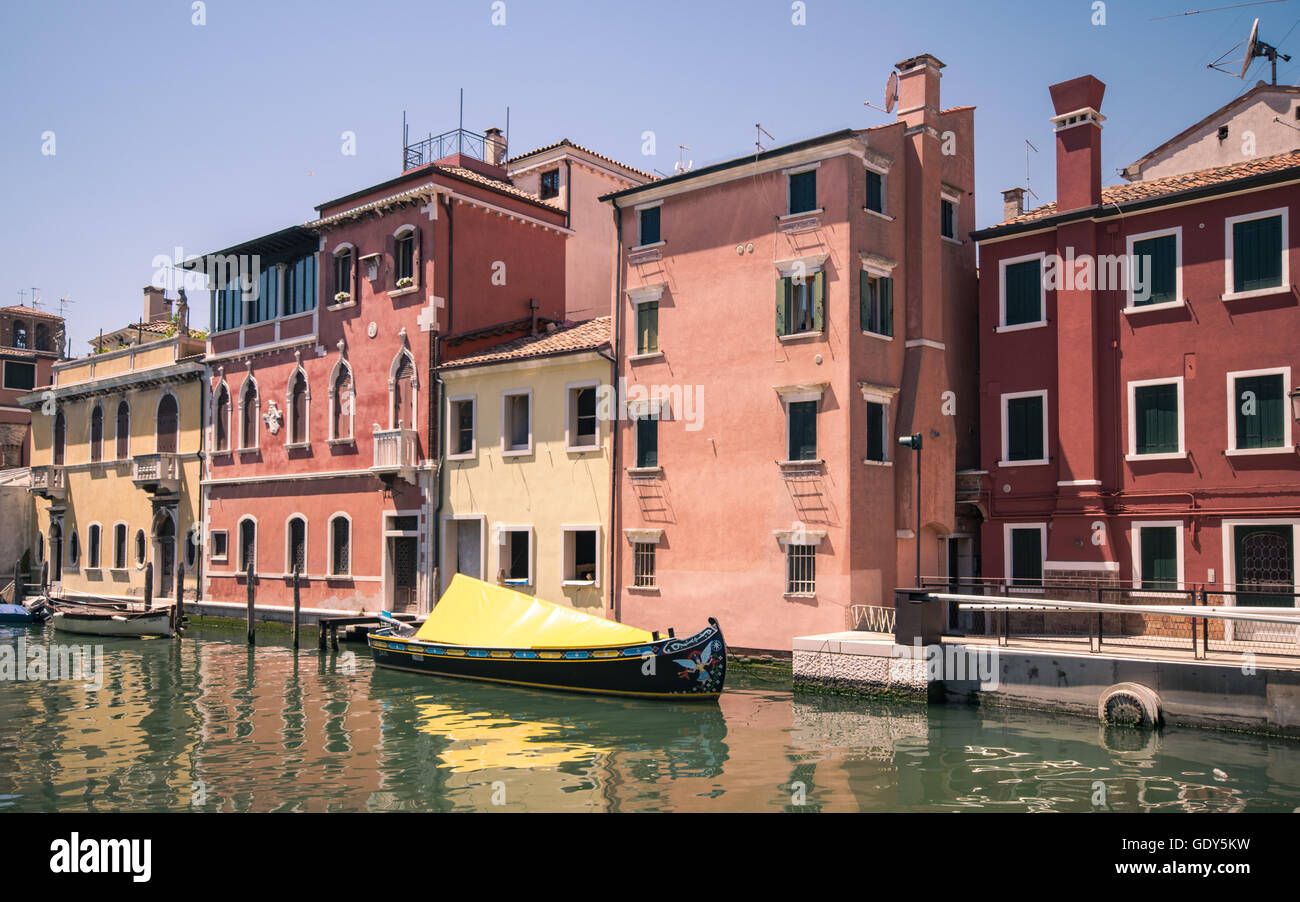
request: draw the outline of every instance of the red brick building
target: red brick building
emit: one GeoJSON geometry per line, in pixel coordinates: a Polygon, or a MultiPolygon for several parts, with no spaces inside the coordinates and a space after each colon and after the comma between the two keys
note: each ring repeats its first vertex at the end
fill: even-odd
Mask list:
{"type": "MultiPolygon", "coordinates": [[[[1101,159],[1103,83],[1088,75],[1050,87],[1055,114],[1057,202],[1023,212],[1021,189],[1006,192],[1005,221],[972,234],[980,245],[980,350],[983,537],[982,576],[1032,585],[1092,579],[1145,593],[1203,585],[1286,593],[1296,590],[1295,551],[1300,529],[1300,475],[1294,403],[1300,370],[1300,308],[1292,278],[1299,260],[1290,237],[1291,214],[1300,202],[1300,133],[1253,112],[1255,103],[1232,102],[1125,170],[1161,174],[1102,188],[1101,159]],[[1257,146],[1280,142],[1291,150],[1252,157],[1245,131],[1270,127],[1257,146]],[[1179,166],[1207,159],[1231,161],[1189,171],[1179,166]]],[[[1293,120],[1295,89],[1275,91],[1293,120]]],[[[1272,596],[1272,604],[1292,604],[1290,597],[1272,596]]],[[[1269,601],[1257,593],[1241,603],[1269,601]]]]}

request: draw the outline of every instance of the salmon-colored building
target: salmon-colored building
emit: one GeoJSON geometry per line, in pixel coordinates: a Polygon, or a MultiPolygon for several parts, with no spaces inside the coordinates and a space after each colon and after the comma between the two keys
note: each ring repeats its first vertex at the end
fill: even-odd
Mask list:
{"type": "Polygon", "coordinates": [[[976,466],[975,246],[966,238],[974,219],[973,107],[940,109],[941,61],[922,54],[899,63],[898,118],[888,125],[842,131],[747,155],[611,194],[617,214],[620,269],[614,326],[619,385],[612,585],[613,613],[626,622],[694,629],[716,615],[737,648],[789,651],[794,636],[849,629],[862,614],[854,606],[892,606],[894,587],[913,579],[917,549],[924,572],[934,573],[954,542],[970,544],[977,528],[957,516],[956,471],[976,466]],[[899,446],[898,436],[923,437],[919,537],[914,452],[899,446]]]}
{"type": "Polygon", "coordinates": [[[51,384],[54,364],[64,356],[64,321],[62,317],[31,307],[16,305],[0,309],[0,469],[30,466],[31,460],[31,412],[17,401],[19,397],[31,391],[51,384]]]}
{"type": "Polygon", "coordinates": [[[1300,459],[1296,452],[1296,381],[1300,376],[1300,317],[1293,277],[1300,259],[1290,238],[1291,214],[1300,201],[1300,142],[1291,124],[1300,101],[1295,88],[1261,88],[1213,113],[1125,170],[1132,182],[1102,187],[1101,158],[1103,84],[1091,75],[1050,86],[1055,115],[1057,200],[1025,212],[1020,188],[1006,192],[1005,221],[974,234],[980,245],[982,505],[989,516],[983,532],[983,577],[1031,586],[1090,582],[1142,593],[1175,592],[1201,584],[1245,592],[1224,602],[1294,605],[1296,545],[1300,528],[1300,459]]]}

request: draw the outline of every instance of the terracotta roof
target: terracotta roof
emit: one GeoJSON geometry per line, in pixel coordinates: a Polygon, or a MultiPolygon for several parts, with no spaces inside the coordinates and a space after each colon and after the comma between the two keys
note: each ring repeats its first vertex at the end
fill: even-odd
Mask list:
{"type": "Polygon", "coordinates": [[[511,164],[531,156],[563,146],[568,146],[637,174],[649,180],[656,180],[658,176],[643,171],[571,141],[563,137],[560,141],[544,146],[514,157],[507,161],[507,165],[511,164]]]}
{"type": "Polygon", "coordinates": [[[587,321],[558,327],[553,331],[520,337],[491,347],[468,357],[456,359],[440,366],[440,370],[468,367],[476,365],[596,350],[609,344],[611,329],[611,317],[605,316],[587,321]]]}
{"type": "Polygon", "coordinates": [[[12,313],[49,319],[63,321],[62,317],[23,305],[14,305],[0,308],[0,313],[12,313]]]}
{"type": "MultiPolygon", "coordinates": [[[[1133,182],[1102,188],[1102,206],[1120,205],[1174,195],[1186,191],[1225,183],[1254,176],[1283,171],[1300,165],[1300,150],[1283,154],[1153,179],[1133,182]]],[[[1056,203],[1052,202],[1001,222],[991,228],[1021,224],[1049,218],[1057,213],[1056,203]]]]}
{"type": "Polygon", "coordinates": [[[483,174],[469,168],[444,166],[438,165],[437,170],[483,186],[501,193],[511,195],[548,208],[563,211],[561,207],[540,198],[509,183],[483,174]]]}

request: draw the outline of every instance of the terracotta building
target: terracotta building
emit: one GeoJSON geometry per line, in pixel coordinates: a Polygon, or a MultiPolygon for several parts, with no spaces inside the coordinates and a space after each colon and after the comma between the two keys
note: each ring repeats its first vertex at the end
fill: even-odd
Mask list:
{"type": "Polygon", "coordinates": [[[64,318],[30,307],[18,305],[0,308],[0,469],[29,466],[31,460],[30,411],[17,402],[20,396],[30,391],[51,384],[53,365],[64,356],[64,318]]]}

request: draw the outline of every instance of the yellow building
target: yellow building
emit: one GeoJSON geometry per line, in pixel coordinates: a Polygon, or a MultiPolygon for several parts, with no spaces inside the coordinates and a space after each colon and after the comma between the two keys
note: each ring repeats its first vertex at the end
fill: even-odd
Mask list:
{"type": "Polygon", "coordinates": [[[205,381],[202,360],[206,344],[201,338],[170,335],[155,322],[135,330],[139,343],[55,365],[52,387],[22,397],[22,403],[32,409],[32,491],[36,496],[38,538],[36,568],[48,563],[48,578],[54,590],[105,597],[143,597],[147,564],[153,563],[153,597],[170,599],[179,570],[188,595],[194,594],[199,545],[193,529],[201,523],[200,462],[205,381]]]}
{"type": "Polygon", "coordinates": [[[443,489],[440,553],[442,591],[457,571],[600,615],[610,595],[608,586],[611,455],[611,422],[599,413],[610,389],[609,317],[604,317],[513,340],[438,366],[445,398],[443,489]]]}

